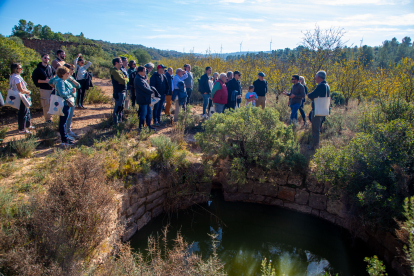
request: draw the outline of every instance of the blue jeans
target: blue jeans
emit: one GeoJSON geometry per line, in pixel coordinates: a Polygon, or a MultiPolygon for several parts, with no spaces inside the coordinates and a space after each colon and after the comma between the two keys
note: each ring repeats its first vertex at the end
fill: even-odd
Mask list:
{"type": "Polygon", "coordinates": [[[297,121],[298,117],[297,115],[298,109],[299,109],[301,105],[298,103],[296,104],[292,104],[290,105],[291,111],[290,119],[291,123],[295,120],[297,121]]]}
{"type": "Polygon", "coordinates": [[[122,122],[123,112],[124,105],[126,94],[127,93],[117,93],[117,98],[113,98],[115,99],[115,105],[113,115],[113,120],[114,124],[117,124],[118,122],[122,122]]]}
{"type": "Polygon", "coordinates": [[[62,110],[64,116],[60,116],[59,121],[59,132],[61,137],[62,143],[66,143],[68,142],[66,129],[66,125],[69,113],[69,107],[66,105],[65,105],[62,110]]]}
{"type": "Polygon", "coordinates": [[[141,128],[145,125],[144,124],[145,119],[148,127],[151,125],[151,105],[139,105],[139,110],[140,114],[139,119],[139,128],[141,128]]]}
{"type": "Polygon", "coordinates": [[[215,112],[218,113],[223,113],[225,105],[226,104],[221,104],[215,103],[215,112]]]}
{"type": "Polygon", "coordinates": [[[68,117],[66,123],[66,132],[71,132],[72,130],[71,126],[73,114],[74,114],[75,107],[73,106],[74,107],[69,107],[69,112],[68,117]]]}
{"type": "Polygon", "coordinates": [[[194,88],[186,88],[187,96],[187,102],[185,103],[189,104],[190,103],[190,99],[193,89],[194,88]]]}
{"type": "Polygon", "coordinates": [[[165,95],[161,95],[161,97],[160,101],[156,104],[154,105],[153,112],[153,123],[155,124],[157,121],[159,124],[161,115],[162,108],[165,102],[165,95]]]}
{"type": "Polygon", "coordinates": [[[210,95],[211,94],[202,94],[203,98],[203,115],[206,114],[206,110],[209,103],[210,95]]]}

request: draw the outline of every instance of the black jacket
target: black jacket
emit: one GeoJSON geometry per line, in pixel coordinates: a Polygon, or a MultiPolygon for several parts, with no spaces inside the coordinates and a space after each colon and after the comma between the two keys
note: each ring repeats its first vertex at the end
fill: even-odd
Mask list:
{"type": "Polygon", "coordinates": [[[151,104],[151,95],[153,92],[145,77],[140,76],[138,73],[134,80],[134,85],[136,96],[136,103],[140,105],[147,105],[151,104]]]}
{"type": "Polygon", "coordinates": [[[205,74],[201,76],[199,86],[200,89],[199,90],[201,89],[200,93],[202,94],[206,93],[211,94],[211,91],[208,80],[209,80],[209,76],[208,78],[207,74],[205,74]]]}
{"type": "Polygon", "coordinates": [[[42,61],[37,66],[37,68],[33,71],[32,75],[32,79],[35,85],[41,89],[50,90],[54,89],[47,83],[38,83],[38,80],[46,80],[47,78],[52,79],[55,74],[56,74],[55,69],[48,64],[46,67],[42,65],[42,61]]]}
{"type": "Polygon", "coordinates": [[[257,96],[266,96],[267,90],[267,82],[266,80],[260,81],[258,78],[257,80],[253,82],[254,90],[255,93],[256,91],[257,96]]]}
{"type": "Polygon", "coordinates": [[[171,96],[172,96],[173,91],[172,90],[173,76],[171,76],[168,72],[166,73],[165,74],[167,80],[168,86],[168,90],[166,94],[166,95],[171,96]]]}
{"type": "MultiPolygon", "coordinates": [[[[330,88],[326,81],[325,80],[320,83],[319,83],[315,89],[315,90],[308,94],[308,97],[313,100],[314,99],[318,97],[323,97],[330,96],[330,88]]],[[[312,108],[314,108],[314,103],[312,100],[312,108]]]]}
{"type": "Polygon", "coordinates": [[[167,78],[164,74],[160,74],[157,72],[156,72],[151,76],[150,81],[150,86],[151,86],[155,87],[159,94],[162,95],[166,95],[168,92],[168,83],[167,78]]]}
{"type": "Polygon", "coordinates": [[[234,78],[233,78],[227,83],[228,97],[228,103],[231,102],[236,102],[237,99],[235,98],[239,95],[242,95],[241,83],[237,80],[234,78]],[[231,98],[233,93],[233,91],[237,91],[234,96],[234,99],[231,98]]]}

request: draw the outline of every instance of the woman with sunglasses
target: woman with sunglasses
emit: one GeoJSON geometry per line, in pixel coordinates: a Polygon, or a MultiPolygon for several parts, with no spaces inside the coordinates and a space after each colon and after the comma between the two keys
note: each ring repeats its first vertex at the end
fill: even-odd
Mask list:
{"type": "MultiPolygon", "coordinates": [[[[11,65],[11,75],[9,79],[10,88],[21,93],[24,97],[28,97],[31,93],[31,91],[27,89],[27,84],[20,75],[24,72],[22,66],[20,63],[15,63],[11,65]]],[[[21,101],[18,114],[18,124],[19,134],[31,134],[30,130],[36,129],[31,124],[31,119],[30,112],[29,108],[25,106],[23,102],[21,101]]]]}
{"type": "Polygon", "coordinates": [[[86,64],[86,62],[82,57],[80,53],[79,53],[75,60],[75,67],[76,65],[75,72],[75,80],[79,83],[80,83],[81,87],[79,90],[78,96],[76,100],[77,102],[77,106],[80,108],[85,109],[87,108],[83,106],[83,102],[86,94],[86,88],[87,84],[86,79],[87,70],[92,64],[89,60],[86,64]]]}

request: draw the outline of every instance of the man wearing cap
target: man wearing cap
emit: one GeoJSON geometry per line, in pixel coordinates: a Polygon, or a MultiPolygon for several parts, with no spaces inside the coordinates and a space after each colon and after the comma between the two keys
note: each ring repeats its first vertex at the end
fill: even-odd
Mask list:
{"type": "Polygon", "coordinates": [[[161,110],[163,105],[165,101],[165,97],[167,93],[169,88],[168,86],[168,82],[166,77],[164,74],[164,69],[167,68],[163,65],[161,64],[157,66],[157,72],[156,72],[151,76],[150,81],[150,86],[155,87],[158,92],[161,96],[161,98],[159,102],[154,105],[153,110],[153,125],[158,126],[159,126],[161,114],[161,110]]]}
{"type": "MultiPolygon", "coordinates": [[[[173,79],[173,88],[174,88],[172,97],[172,101],[176,101],[175,102],[174,121],[176,122],[178,121],[179,107],[180,107],[178,93],[179,95],[180,88],[178,87],[178,83],[181,82],[183,82],[188,76],[187,72],[180,68],[179,68],[177,69],[176,70],[176,74],[173,79]]],[[[184,106],[185,108],[185,104],[184,102],[184,106]]]]}
{"type": "Polygon", "coordinates": [[[145,64],[144,66],[146,69],[146,73],[145,77],[147,78],[147,81],[149,81],[148,78],[148,74],[150,74],[154,67],[154,64],[150,62],[150,63],[145,64]]]}
{"type": "Polygon", "coordinates": [[[268,81],[264,80],[265,75],[263,72],[259,72],[261,73],[258,73],[258,79],[252,83],[255,89],[255,91],[258,97],[258,99],[256,102],[256,106],[261,106],[263,110],[266,106],[266,102],[267,86],[267,82],[268,81]]]}
{"type": "Polygon", "coordinates": [[[184,67],[184,69],[188,75],[188,76],[184,81],[185,86],[186,88],[187,96],[187,100],[186,104],[188,104],[190,103],[190,99],[193,89],[193,74],[191,71],[191,65],[187,64],[185,64],[184,67]]]}
{"type": "Polygon", "coordinates": [[[305,97],[305,90],[303,86],[299,81],[299,75],[293,75],[291,79],[292,84],[291,93],[287,93],[286,89],[283,93],[284,94],[288,96],[289,96],[290,106],[291,110],[290,123],[297,122],[297,113],[300,107],[301,107],[302,101],[305,97]]]}
{"type": "Polygon", "coordinates": [[[307,95],[312,101],[312,116],[311,121],[312,125],[313,145],[313,146],[309,148],[313,150],[315,149],[319,146],[320,136],[321,125],[323,120],[324,120],[325,116],[315,116],[315,112],[314,99],[320,97],[329,97],[330,95],[330,90],[329,86],[326,81],[326,72],[322,70],[316,73],[315,80],[318,84],[314,91],[313,91],[307,95]]]}
{"type": "MultiPolygon", "coordinates": [[[[242,90],[240,81],[239,81],[241,74],[238,70],[234,72],[234,77],[229,80],[226,85],[227,86],[228,94],[228,98],[226,106],[226,108],[230,109],[234,109],[236,108],[237,100],[240,99],[241,101],[242,90]]],[[[229,77],[229,74],[226,75],[229,77]]]]}

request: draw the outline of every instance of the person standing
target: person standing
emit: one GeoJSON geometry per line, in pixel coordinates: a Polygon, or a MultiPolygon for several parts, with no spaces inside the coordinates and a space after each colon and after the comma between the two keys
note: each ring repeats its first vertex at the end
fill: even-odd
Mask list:
{"type": "Polygon", "coordinates": [[[170,114],[170,110],[172,102],[171,97],[172,97],[173,87],[173,68],[169,67],[167,70],[166,74],[165,72],[166,79],[168,83],[168,90],[165,97],[166,103],[165,110],[165,114],[169,116],[170,114]]]}
{"type": "MultiPolygon", "coordinates": [[[[242,93],[241,84],[239,80],[241,75],[240,71],[235,71],[234,73],[234,77],[230,79],[226,85],[227,87],[228,93],[228,97],[227,101],[226,108],[230,109],[234,109],[236,108],[237,100],[241,99],[242,93]]],[[[226,75],[229,76],[229,74],[226,75]]]]}
{"type": "Polygon", "coordinates": [[[43,111],[43,115],[46,123],[51,123],[51,116],[52,115],[48,114],[50,102],[50,96],[53,90],[53,88],[48,84],[49,80],[53,78],[56,73],[55,69],[50,65],[48,63],[50,59],[49,54],[43,54],[41,58],[42,59],[40,63],[38,63],[37,68],[33,71],[32,75],[32,79],[37,88],[39,86],[40,94],[40,100],[43,111]]]}
{"type": "MultiPolygon", "coordinates": [[[[11,64],[11,74],[9,80],[9,85],[10,89],[20,92],[24,97],[28,97],[31,93],[31,91],[27,89],[27,84],[20,75],[24,72],[22,66],[20,63],[11,64]]],[[[18,126],[19,134],[31,134],[30,130],[36,129],[31,124],[31,119],[30,112],[29,108],[24,105],[23,101],[20,101],[20,105],[18,113],[18,126]]]]}
{"type": "Polygon", "coordinates": [[[157,72],[156,72],[151,76],[150,81],[150,86],[155,87],[161,97],[159,101],[154,105],[153,110],[153,125],[158,126],[160,125],[161,112],[163,104],[164,104],[165,100],[166,93],[167,93],[169,88],[167,79],[165,75],[164,74],[164,69],[167,68],[163,65],[161,64],[157,66],[157,72]]]}
{"type": "Polygon", "coordinates": [[[293,85],[291,89],[291,93],[287,93],[286,89],[283,93],[284,94],[288,96],[289,96],[290,102],[291,114],[290,119],[290,123],[297,121],[297,113],[300,107],[305,96],[305,91],[303,86],[299,81],[299,75],[293,75],[291,79],[291,81],[293,85]]]}
{"type": "Polygon", "coordinates": [[[187,105],[190,104],[190,99],[192,94],[193,88],[193,74],[191,71],[191,65],[187,64],[184,65],[184,70],[185,70],[188,76],[184,81],[184,82],[186,89],[187,95],[187,99],[186,103],[187,105]]]}
{"type": "Polygon", "coordinates": [[[120,57],[117,57],[112,60],[114,67],[110,71],[113,88],[113,96],[115,100],[115,105],[113,113],[113,121],[116,125],[118,122],[122,122],[124,103],[126,95],[127,88],[127,84],[129,80],[127,76],[121,71],[122,63],[120,57]]]}
{"type": "Polygon", "coordinates": [[[74,88],[69,84],[67,80],[69,78],[70,70],[66,67],[62,66],[57,69],[57,75],[59,78],[56,84],[55,91],[56,89],[56,94],[64,99],[64,105],[62,111],[64,115],[60,116],[59,125],[59,130],[61,138],[62,144],[60,145],[67,146],[72,145],[73,141],[69,139],[66,130],[66,125],[69,114],[69,108],[68,104],[66,100],[71,97],[76,93],[76,88],[74,88]]]}
{"type": "Polygon", "coordinates": [[[128,66],[129,67],[127,72],[128,74],[129,81],[128,83],[128,87],[130,95],[131,105],[132,108],[135,107],[136,99],[135,91],[134,86],[134,80],[137,74],[136,67],[137,67],[136,62],[135,60],[130,60],[128,66]]]}
{"type": "Polygon", "coordinates": [[[154,67],[154,64],[150,62],[144,65],[144,66],[146,69],[146,74],[147,80],[149,83],[148,74],[150,74],[151,73],[154,67]]]}
{"type": "MultiPolygon", "coordinates": [[[[181,89],[178,87],[178,83],[184,81],[188,76],[187,72],[180,68],[176,69],[176,74],[173,79],[173,88],[174,88],[172,97],[172,101],[175,101],[174,121],[175,122],[177,122],[179,113],[180,103],[179,98],[181,89]]],[[[186,100],[183,103],[183,108],[185,108],[186,100]]],[[[185,84],[183,88],[183,89],[185,93],[185,84]]]]}
{"type": "Polygon", "coordinates": [[[137,75],[134,80],[134,85],[136,96],[136,102],[139,106],[139,127],[140,131],[144,125],[145,120],[148,127],[151,131],[152,130],[156,129],[151,126],[151,99],[153,92],[147,80],[146,76],[147,72],[145,67],[139,66],[137,69],[137,75]]]}
{"type": "Polygon", "coordinates": [[[315,80],[318,84],[314,91],[308,94],[308,98],[312,99],[312,114],[311,121],[312,125],[313,145],[310,149],[312,150],[316,149],[319,145],[320,137],[321,124],[325,116],[315,116],[315,110],[314,99],[320,97],[330,97],[330,88],[326,81],[326,72],[322,70],[316,73],[315,80]]]}
{"type": "Polygon", "coordinates": [[[77,57],[75,59],[75,67],[76,65],[75,74],[75,80],[82,86],[79,90],[79,92],[76,99],[77,103],[78,108],[86,109],[87,108],[83,106],[84,99],[86,94],[87,80],[87,69],[93,64],[89,61],[85,64],[86,61],[82,58],[81,54],[79,53],[77,57]]]}
{"type": "Polygon", "coordinates": [[[266,106],[266,102],[267,86],[267,81],[264,79],[265,75],[263,72],[259,72],[261,73],[258,73],[258,79],[252,83],[255,88],[255,91],[258,97],[258,99],[256,103],[256,106],[261,106],[263,110],[266,106]]]}
{"type": "Polygon", "coordinates": [[[58,57],[54,60],[53,60],[51,65],[55,70],[59,67],[64,65],[65,63],[65,52],[62,50],[57,50],[56,54],[57,56],[58,57]]]}
{"type": "MultiPolygon", "coordinates": [[[[304,124],[302,125],[306,126],[306,116],[304,110],[304,104],[306,100],[307,99],[303,98],[301,106],[299,109],[299,111],[301,115],[304,122],[304,124]]],[[[306,84],[305,78],[302,76],[300,76],[299,79],[299,81],[303,86],[305,90],[305,94],[307,95],[308,94],[308,90],[306,84]]]]}
{"type": "Polygon", "coordinates": [[[212,67],[206,67],[205,70],[205,74],[200,77],[199,82],[199,92],[202,94],[203,98],[203,116],[205,119],[208,115],[206,112],[207,106],[209,105],[211,90],[212,88],[209,83],[211,80],[212,67]]]}
{"type": "Polygon", "coordinates": [[[212,100],[215,105],[215,109],[216,113],[223,113],[225,105],[226,105],[228,97],[228,93],[227,88],[225,83],[227,79],[227,77],[225,73],[221,73],[219,79],[215,83],[212,90],[211,94],[212,100]]]}

